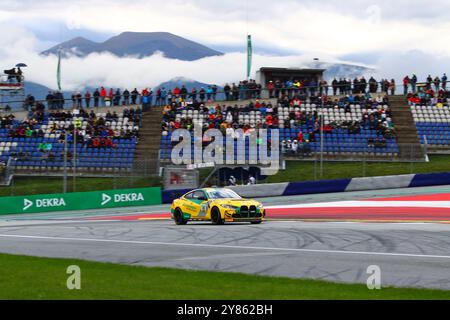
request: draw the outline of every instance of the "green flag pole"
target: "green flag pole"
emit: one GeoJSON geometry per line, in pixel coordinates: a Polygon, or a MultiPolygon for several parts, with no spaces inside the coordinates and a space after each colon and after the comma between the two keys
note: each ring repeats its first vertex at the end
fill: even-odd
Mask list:
{"type": "Polygon", "coordinates": [[[252,40],[251,35],[248,35],[247,40],[247,78],[249,81],[251,72],[252,66],[252,54],[253,56],[252,40]]]}
{"type": "Polygon", "coordinates": [[[58,56],[57,73],[57,82],[58,90],[61,91],[61,47],[58,51],[58,56]]]}

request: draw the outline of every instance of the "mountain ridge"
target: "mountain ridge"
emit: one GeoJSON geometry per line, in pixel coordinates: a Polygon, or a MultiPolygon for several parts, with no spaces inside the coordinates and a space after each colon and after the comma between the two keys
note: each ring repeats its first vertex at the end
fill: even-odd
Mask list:
{"type": "Polygon", "coordinates": [[[224,55],[222,53],[195,42],[168,32],[130,32],[128,31],[112,37],[103,42],[95,42],[83,37],[77,37],[61,43],[41,53],[43,55],[56,55],[61,48],[63,56],[76,55],[74,56],[83,57],[93,53],[97,53],[108,52],[119,57],[132,56],[136,56],[139,58],[150,56],[157,52],[162,52],[167,58],[188,61],[193,61],[207,57],[224,55]]]}

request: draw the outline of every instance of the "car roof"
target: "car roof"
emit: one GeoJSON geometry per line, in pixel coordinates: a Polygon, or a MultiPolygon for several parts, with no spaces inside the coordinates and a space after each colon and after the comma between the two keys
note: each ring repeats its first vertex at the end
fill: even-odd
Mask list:
{"type": "Polygon", "coordinates": [[[230,190],[232,189],[224,188],[200,188],[202,189],[198,189],[192,190],[186,193],[185,195],[198,191],[211,192],[211,191],[220,190],[230,190]]]}
{"type": "Polygon", "coordinates": [[[207,191],[223,190],[230,190],[227,188],[199,188],[201,189],[196,189],[191,191],[191,192],[200,191],[204,191],[209,192],[207,191]]]}

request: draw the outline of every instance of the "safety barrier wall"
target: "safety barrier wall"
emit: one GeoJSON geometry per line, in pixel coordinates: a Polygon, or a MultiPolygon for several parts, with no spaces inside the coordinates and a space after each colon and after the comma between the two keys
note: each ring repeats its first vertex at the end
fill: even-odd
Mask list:
{"type": "Polygon", "coordinates": [[[12,214],[39,213],[61,211],[71,211],[95,209],[101,209],[153,205],[157,205],[162,203],[161,194],[161,188],[145,188],[141,189],[130,189],[106,191],[76,193],[37,195],[27,196],[5,197],[0,197],[0,215],[12,214]]]}
{"type": "Polygon", "coordinates": [[[330,180],[309,182],[289,183],[289,184],[283,194],[283,196],[304,195],[308,194],[331,193],[340,192],[344,192],[351,181],[351,179],[344,179],[340,180],[330,180]]]}
{"type": "Polygon", "coordinates": [[[289,184],[290,183],[280,183],[276,184],[267,184],[263,185],[245,186],[238,186],[229,188],[236,192],[243,197],[247,198],[270,197],[283,196],[283,195],[289,184]]]}
{"type": "Polygon", "coordinates": [[[412,181],[415,175],[411,175],[389,176],[380,177],[358,178],[352,179],[350,183],[345,190],[346,192],[357,191],[378,190],[385,189],[406,188],[410,187],[412,181]]]}
{"type": "Polygon", "coordinates": [[[446,185],[450,185],[450,173],[435,173],[431,174],[416,174],[414,178],[413,178],[409,187],[418,187],[433,186],[446,185]]]}
{"type": "MultiPolygon", "coordinates": [[[[143,188],[141,189],[131,189],[77,193],[38,195],[10,197],[0,197],[0,215],[28,213],[38,213],[62,211],[70,211],[142,206],[165,204],[171,203],[175,199],[192,190],[167,190],[163,191],[159,188],[143,188]]],[[[330,193],[401,188],[407,188],[442,185],[450,185],[450,173],[435,173],[431,174],[424,174],[393,176],[348,179],[292,183],[265,184],[259,185],[230,187],[243,197],[250,198],[302,195],[311,194],[330,193]]]]}
{"type": "MultiPolygon", "coordinates": [[[[374,177],[319,181],[315,181],[292,183],[266,184],[246,186],[229,187],[245,198],[254,198],[284,196],[289,196],[313,194],[330,193],[376,190],[402,188],[407,188],[442,185],[450,185],[450,173],[437,173],[433,174],[424,174],[374,177]]],[[[162,197],[163,203],[170,203],[175,199],[192,190],[186,190],[167,190],[162,192],[162,197]]]]}

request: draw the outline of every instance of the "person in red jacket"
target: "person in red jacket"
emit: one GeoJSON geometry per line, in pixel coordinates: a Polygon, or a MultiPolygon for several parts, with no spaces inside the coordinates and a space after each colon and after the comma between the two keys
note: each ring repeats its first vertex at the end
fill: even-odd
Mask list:
{"type": "Polygon", "coordinates": [[[267,86],[267,88],[269,92],[269,98],[272,98],[270,99],[274,98],[273,92],[274,92],[275,87],[273,81],[270,81],[267,86]]]}
{"type": "Polygon", "coordinates": [[[272,115],[268,115],[267,117],[266,115],[266,123],[269,128],[272,127],[273,123],[273,119],[272,115]]]}
{"type": "Polygon", "coordinates": [[[101,87],[100,95],[101,99],[101,105],[104,106],[105,106],[105,99],[107,95],[107,92],[105,88],[103,87],[101,87]]]}
{"type": "Polygon", "coordinates": [[[403,79],[404,91],[404,95],[407,95],[408,91],[408,88],[410,83],[410,79],[408,75],[403,79]]]}
{"type": "Polygon", "coordinates": [[[91,97],[91,93],[88,91],[87,90],[84,96],[85,100],[86,108],[89,108],[90,106],[91,97]]]}

